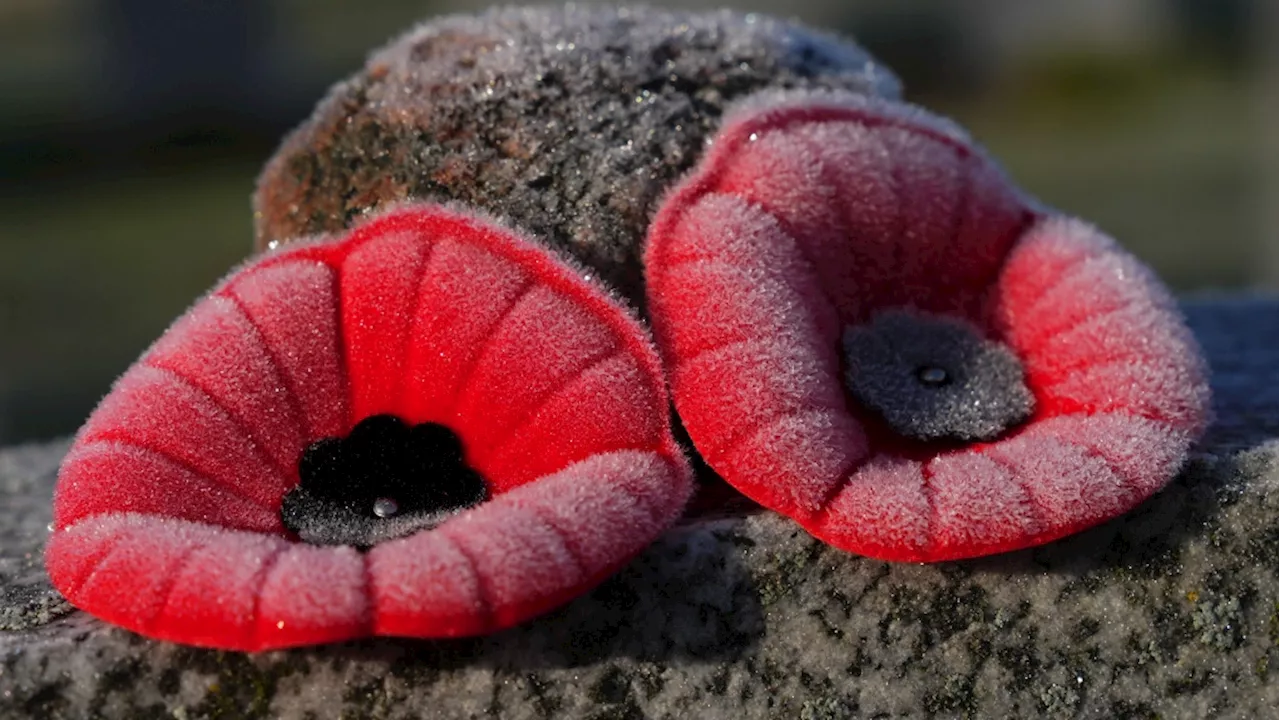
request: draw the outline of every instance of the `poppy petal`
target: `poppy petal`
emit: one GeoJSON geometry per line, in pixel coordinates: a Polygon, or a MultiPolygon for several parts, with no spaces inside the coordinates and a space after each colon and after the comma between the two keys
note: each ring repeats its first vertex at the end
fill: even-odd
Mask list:
{"type": "Polygon", "coordinates": [[[339,348],[339,319],[334,311],[337,304],[337,277],[332,268],[314,260],[285,263],[273,263],[257,270],[243,273],[227,285],[222,294],[234,299],[261,334],[289,394],[296,399],[303,431],[309,437],[339,434],[347,429],[348,410],[346,377],[339,348]]]}
{"type": "Polygon", "coordinates": [[[1042,415],[1122,412],[1142,416],[1198,437],[1207,426],[1209,399],[1205,366],[1191,333],[1178,318],[1175,303],[1149,270],[1091,227],[1079,221],[1059,218],[1046,220],[1033,228],[1010,255],[998,285],[998,316],[1006,340],[1024,359],[1031,386],[1037,389],[1042,415]],[[1052,275],[1039,271],[1042,264],[1054,268],[1052,275]]]}
{"type": "Polygon", "coordinates": [[[192,468],[163,450],[119,441],[92,441],[75,444],[65,458],[59,476],[59,486],[67,488],[54,496],[54,525],[58,530],[88,517],[109,512],[130,512],[151,513],[199,522],[217,523],[228,527],[269,532],[282,530],[276,507],[256,500],[248,491],[234,484],[241,476],[212,477],[192,468]]]}
{"type": "Polygon", "coordinates": [[[342,265],[343,293],[342,311],[347,363],[351,378],[353,414],[357,417],[399,413],[404,390],[405,358],[408,344],[411,340],[410,327],[420,300],[419,286],[422,268],[432,246],[421,242],[413,233],[386,233],[373,238],[350,251],[342,265]]]}
{"type": "Polygon", "coordinates": [[[664,200],[651,228],[645,253],[649,307],[681,418],[698,451],[726,480],[760,503],[792,516],[815,535],[841,548],[886,559],[924,561],[981,555],[1041,543],[1121,514],[1169,480],[1206,423],[1208,400],[1203,364],[1172,300],[1147,269],[1083,222],[1050,216],[1011,184],[995,164],[954,124],[902,103],[835,93],[799,93],[763,98],[732,114],[695,171],[664,200]],[[946,417],[912,419],[872,403],[910,390],[920,413],[1008,404],[1011,410],[975,432],[950,429],[946,417]],[[873,376],[857,373],[858,362],[882,357],[905,366],[875,369],[905,389],[861,387],[873,376]],[[941,336],[931,348],[928,327],[945,328],[952,367],[920,362],[929,352],[947,360],[941,336]]]}
{"type": "MultiPolygon", "coordinates": [[[[327,642],[371,634],[451,636],[495,631],[563,603],[617,569],[679,516],[691,490],[691,472],[672,435],[660,362],[640,323],[595,283],[538,245],[487,220],[433,206],[409,206],[372,220],[343,238],[296,244],[246,265],[193,307],[123,376],[83,428],[60,471],[55,498],[55,531],[45,555],[51,578],[73,603],[104,619],[153,637],[206,646],[254,650],[327,642]],[[439,468],[466,460],[483,481],[486,500],[424,524],[399,516],[394,498],[377,506],[391,533],[375,534],[371,549],[301,542],[282,525],[282,501],[304,478],[299,468],[304,448],[343,449],[332,439],[362,432],[357,452],[391,453],[402,442],[425,442],[443,457],[375,458],[379,468],[439,468]],[[378,435],[395,430],[395,443],[378,435]]],[[[350,497],[325,484],[313,503],[350,497]]],[[[422,497],[452,497],[442,486],[422,497]]],[[[345,470],[323,482],[341,483],[345,470]]]]}
{"type": "MultiPolygon", "coordinates": [[[[214,295],[193,308],[170,328],[141,360],[141,364],[170,371],[209,396],[212,401],[223,407],[242,425],[253,442],[266,451],[283,474],[289,475],[305,440],[299,409],[261,333],[234,300],[220,295],[214,295]]],[[[169,411],[167,420],[177,427],[183,426],[183,418],[169,411]]]]}
{"type": "Polygon", "coordinates": [[[440,243],[432,252],[420,279],[420,293],[435,299],[419,301],[420,310],[414,318],[408,341],[401,410],[405,416],[427,421],[446,421],[452,419],[458,395],[473,367],[478,353],[496,325],[531,286],[528,270],[513,259],[489,252],[482,246],[463,243],[440,243]]]}
{"type": "Polygon", "coordinates": [[[140,364],[135,366],[122,376],[112,393],[107,396],[80,432],[79,439],[83,446],[98,440],[120,442],[161,451],[205,477],[227,479],[229,484],[257,502],[270,507],[279,500],[280,495],[297,480],[275,467],[272,461],[248,435],[244,427],[207,395],[174,373],[140,364]],[[204,439],[203,445],[195,445],[184,441],[184,435],[195,433],[204,439]],[[152,408],[167,408],[170,412],[157,412],[152,408]]]}
{"type": "Polygon", "coordinates": [[[806,526],[814,534],[832,545],[882,559],[897,560],[911,559],[926,553],[933,542],[930,518],[933,513],[923,466],[917,461],[889,455],[880,455],[872,458],[845,477],[824,512],[806,526]]]}

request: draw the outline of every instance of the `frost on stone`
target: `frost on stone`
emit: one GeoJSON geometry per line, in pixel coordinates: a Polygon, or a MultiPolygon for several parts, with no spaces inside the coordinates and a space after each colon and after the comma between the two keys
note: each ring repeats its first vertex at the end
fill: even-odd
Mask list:
{"type": "Polygon", "coordinates": [[[640,246],[649,220],[663,194],[698,160],[727,106],[761,89],[824,88],[895,97],[901,92],[893,74],[852,41],[765,15],[583,6],[495,9],[476,16],[453,16],[426,22],[372,55],[364,70],[337,86],[270,161],[260,177],[254,200],[259,248],[316,233],[340,231],[373,210],[411,198],[462,202],[501,217],[582,261],[638,306],[643,301],[640,246]]]}

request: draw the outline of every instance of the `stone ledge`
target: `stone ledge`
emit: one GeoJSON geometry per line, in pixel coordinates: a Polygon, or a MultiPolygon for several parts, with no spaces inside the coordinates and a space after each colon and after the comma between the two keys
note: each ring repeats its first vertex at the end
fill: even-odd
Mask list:
{"type": "Polygon", "coordinates": [[[65,441],[0,450],[0,716],[8,718],[283,717],[725,718],[986,717],[1276,717],[1277,680],[1277,305],[1275,299],[1229,297],[1185,303],[1185,311],[1212,364],[1217,420],[1183,473],[1163,491],[1127,516],[1048,546],[984,559],[924,566],[883,563],[831,550],[776,514],[757,512],[694,520],[674,529],[596,591],[543,618],[494,636],[445,642],[384,639],[254,655],[200,650],[147,640],[72,610],[49,586],[40,561],[57,463],[68,446],[65,441]]]}

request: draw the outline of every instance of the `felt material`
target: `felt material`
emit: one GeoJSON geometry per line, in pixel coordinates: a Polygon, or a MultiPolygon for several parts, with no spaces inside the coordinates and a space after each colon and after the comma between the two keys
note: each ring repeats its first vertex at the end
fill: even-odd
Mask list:
{"type": "Polygon", "coordinates": [[[326,545],[350,545],[362,548],[437,525],[463,509],[484,501],[489,494],[484,480],[463,461],[464,450],[460,439],[444,425],[425,423],[411,427],[393,415],[375,415],[361,420],[346,438],[324,438],[309,445],[299,462],[300,484],[284,495],[280,515],[286,527],[308,543],[326,545]]]}
{"type": "Polygon", "coordinates": [[[985,339],[970,324],[951,318],[893,311],[878,314],[871,322],[846,330],[842,344],[846,362],[845,383],[863,405],[878,412],[898,434],[922,440],[953,439],[963,441],[992,440],[1030,415],[1035,400],[1025,385],[1022,369],[1016,357],[1002,344],[985,339]]]}
{"type": "MultiPolygon", "coordinates": [[[[60,470],[46,561],[52,582],[73,604],[105,619],[151,637],[220,648],[260,650],[377,634],[436,636],[490,632],[523,621],[582,592],[628,560],[678,517],[691,491],[690,470],[671,433],[660,360],[640,325],[615,299],[556,256],[489,220],[421,204],[391,211],[341,238],[300,243],[250,262],[197,303],[123,376],[85,425],[60,470]],[[421,529],[393,516],[376,532],[346,536],[322,526],[319,541],[374,545],[366,554],[349,545],[303,543],[281,523],[282,498],[297,489],[304,448],[350,435],[359,428],[348,468],[327,455],[307,463],[322,478],[304,489],[331,509],[351,500],[336,487],[345,475],[359,493],[402,490],[406,510],[446,513],[421,529]],[[468,509],[456,487],[405,489],[402,470],[421,482],[444,462],[464,461],[491,498],[468,509]],[[390,457],[404,448],[386,439],[398,431],[425,442],[431,457],[390,457]],[[459,435],[454,439],[423,423],[440,423],[459,435]]],[[[368,524],[384,522],[363,507],[368,524]]]]}
{"type": "Polygon", "coordinates": [[[714,470],[754,500],[794,518],[814,535],[842,549],[891,560],[931,561],[983,555],[1043,543],[1125,512],[1171,479],[1207,422],[1209,398],[1200,354],[1164,289],[1143,266],[1085,223],[1061,217],[1023,196],[956,125],[904,104],[846,93],[762,94],[733,111],[694,172],[670,193],[651,226],[645,256],[650,311],[681,419],[695,445],[714,470]],[[944,403],[918,380],[930,370],[947,369],[944,403]]]}

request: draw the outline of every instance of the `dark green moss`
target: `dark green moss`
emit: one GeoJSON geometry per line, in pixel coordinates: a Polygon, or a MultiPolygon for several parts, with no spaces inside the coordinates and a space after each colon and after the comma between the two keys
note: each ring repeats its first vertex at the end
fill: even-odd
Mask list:
{"type": "Polygon", "coordinates": [[[0,631],[15,632],[38,627],[71,613],[74,609],[43,577],[41,572],[40,581],[28,584],[0,576],[0,631]]]}
{"type": "Polygon", "coordinates": [[[1028,688],[1036,679],[1041,668],[1039,657],[1038,639],[1034,633],[1018,642],[998,647],[994,653],[997,661],[1009,674],[1009,686],[1012,690],[1019,691],[1028,688]]]}
{"type": "Polygon", "coordinates": [[[1077,643],[1091,638],[1097,634],[1101,628],[1101,624],[1097,619],[1090,617],[1083,617],[1074,624],[1069,634],[1070,642],[1077,643]]]}
{"type": "Polygon", "coordinates": [[[792,594],[800,585],[804,575],[812,569],[811,559],[816,548],[811,546],[801,551],[789,553],[778,558],[755,578],[755,585],[760,602],[766,607],[777,603],[792,594]]]}
{"type": "Polygon", "coordinates": [[[923,701],[924,709],[928,714],[940,714],[944,713],[950,716],[959,715],[966,717],[972,716],[976,708],[976,702],[973,691],[973,678],[957,675],[948,676],[939,690],[925,694],[923,701]]]}
{"type": "Polygon", "coordinates": [[[631,684],[629,678],[619,666],[614,665],[605,669],[601,676],[588,690],[588,696],[595,702],[611,704],[621,703],[629,697],[631,690],[631,684]]]}
{"type": "Polygon", "coordinates": [[[1268,565],[1278,568],[1277,559],[1280,555],[1280,539],[1272,532],[1257,532],[1250,535],[1245,542],[1244,558],[1254,565],[1268,565]]]}
{"type": "Polygon", "coordinates": [[[732,674],[732,669],[725,665],[721,665],[713,673],[708,683],[708,689],[711,694],[718,696],[722,696],[726,694],[732,674]]]}
{"type": "Polygon", "coordinates": [[[1202,668],[1188,668],[1179,676],[1169,681],[1166,685],[1166,694],[1171,697],[1177,697],[1194,694],[1208,687],[1214,680],[1215,672],[1202,668]]]}
{"type": "MultiPolygon", "coordinates": [[[[276,662],[255,662],[253,657],[242,653],[190,650],[185,653],[190,663],[215,677],[203,699],[188,711],[188,716],[193,718],[254,720],[270,717],[270,709],[280,680],[293,674],[308,672],[310,664],[302,653],[287,653],[276,662]]],[[[175,661],[180,667],[184,664],[176,657],[175,661]]]]}
{"type": "Polygon", "coordinates": [[[850,654],[851,660],[845,668],[845,673],[852,677],[861,677],[865,669],[874,668],[873,658],[869,654],[866,649],[867,642],[865,638],[859,638],[856,643],[852,646],[850,654]]]}
{"type": "Polygon", "coordinates": [[[562,708],[563,703],[555,684],[534,671],[525,676],[527,691],[527,698],[539,717],[548,719],[555,718],[562,708]]]}
{"type": "Polygon", "coordinates": [[[181,681],[182,671],[176,667],[169,667],[163,671],[157,681],[157,690],[163,695],[167,697],[177,694],[181,688],[181,681]]]}
{"type": "Polygon", "coordinates": [[[32,694],[21,700],[18,705],[27,716],[33,718],[68,718],[66,709],[68,705],[65,695],[65,690],[70,684],[67,679],[41,684],[32,694]]]}
{"type": "Polygon", "coordinates": [[[853,720],[858,717],[858,704],[845,698],[829,696],[807,700],[802,703],[799,714],[799,720],[853,720]]]}
{"type": "Polygon", "coordinates": [[[107,703],[111,695],[118,694],[128,696],[143,679],[149,670],[140,658],[128,658],[103,671],[97,684],[91,704],[95,707],[101,707],[107,703]]]}
{"type": "Polygon", "coordinates": [[[658,695],[666,685],[663,675],[663,667],[651,663],[642,663],[637,669],[632,683],[643,693],[646,698],[651,699],[658,695]]]}
{"type": "Polygon", "coordinates": [[[1160,715],[1147,703],[1117,700],[1111,703],[1109,717],[1115,720],[1160,720],[1160,715]]]}
{"type": "Polygon", "coordinates": [[[823,632],[830,638],[837,640],[843,639],[845,635],[845,631],[827,617],[827,613],[822,609],[815,609],[808,612],[808,615],[816,620],[822,628],[823,632]]]}
{"type": "Polygon", "coordinates": [[[986,590],[974,583],[960,586],[950,586],[935,595],[925,610],[920,613],[918,619],[925,631],[929,644],[936,645],[945,642],[953,636],[994,615],[993,611],[988,603],[986,590]]]}

